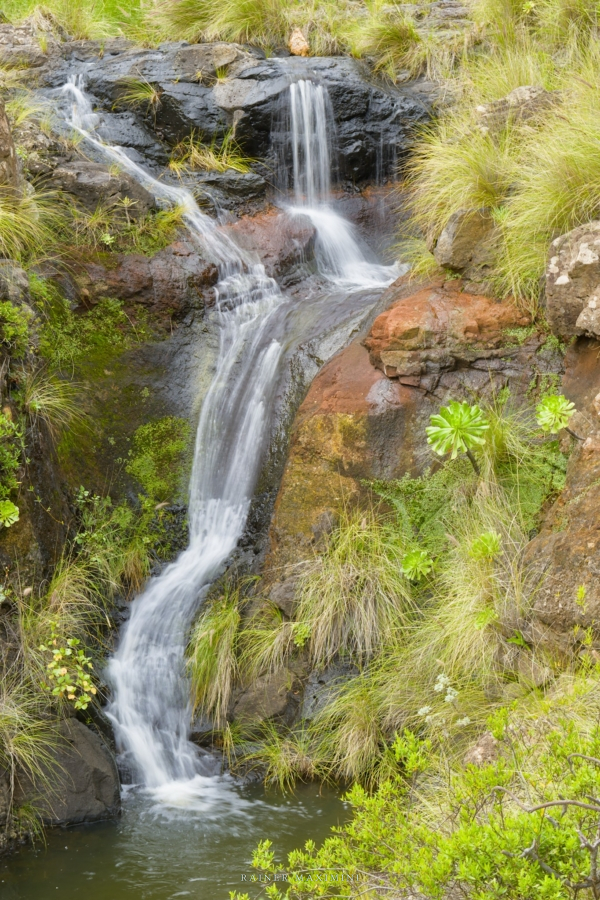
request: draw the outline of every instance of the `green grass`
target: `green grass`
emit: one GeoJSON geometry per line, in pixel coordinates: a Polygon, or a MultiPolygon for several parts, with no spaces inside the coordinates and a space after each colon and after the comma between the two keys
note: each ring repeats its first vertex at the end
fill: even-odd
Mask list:
{"type": "Polygon", "coordinates": [[[123,33],[139,38],[145,33],[149,34],[151,26],[146,22],[144,3],[139,0],[130,0],[126,3],[122,3],[117,0],[46,0],[42,3],[37,0],[6,0],[3,7],[4,14],[12,21],[19,21],[40,9],[49,11],[62,28],[75,39],[102,39],[123,33]]]}
{"type": "Polygon", "coordinates": [[[80,408],[80,387],[73,383],[54,377],[43,368],[36,371],[24,370],[21,380],[20,399],[31,423],[35,426],[40,420],[44,422],[52,439],[56,443],[60,436],[69,426],[86,424],[86,419],[80,408]]]}

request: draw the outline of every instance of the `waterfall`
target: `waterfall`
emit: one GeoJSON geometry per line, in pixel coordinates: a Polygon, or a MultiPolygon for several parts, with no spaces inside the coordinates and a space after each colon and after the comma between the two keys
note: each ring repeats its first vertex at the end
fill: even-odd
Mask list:
{"type": "MultiPolygon", "coordinates": [[[[135,598],[118,647],[107,668],[113,696],[108,710],[122,757],[138,781],[159,800],[168,804],[203,808],[207,794],[214,795],[214,769],[211,758],[188,740],[191,712],[184,654],[192,619],[208,587],[238,543],[244,529],[264,449],[271,408],[281,366],[287,302],[273,279],[202,212],[187,189],[163,184],[131,160],[121,148],[103,143],[94,133],[99,120],[79,82],[73,80],[62,88],[71,101],[68,122],[101,156],[129,172],[164,205],[180,205],[190,235],[220,269],[215,301],[219,332],[219,348],[213,380],[204,399],[197,429],[189,494],[190,546],[135,598]]],[[[353,237],[350,226],[319,202],[328,197],[330,168],[327,146],[327,92],[306,81],[292,86],[294,126],[294,171],[298,209],[312,217],[319,232],[320,249],[329,277],[355,289],[387,285],[397,276],[397,269],[368,262],[353,237]]]]}
{"type": "Polygon", "coordinates": [[[407,269],[397,264],[383,267],[359,239],[352,225],[335,212],[331,203],[331,181],[332,161],[335,157],[335,124],[326,86],[306,80],[300,80],[291,84],[289,88],[288,108],[285,113],[284,133],[287,137],[281,150],[280,167],[287,172],[289,155],[292,161],[293,187],[295,204],[289,211],[303,214],[309,217],[317,231],[316,254],[320,271],[338,286],[351,289],[385,287],[407,269]]]}

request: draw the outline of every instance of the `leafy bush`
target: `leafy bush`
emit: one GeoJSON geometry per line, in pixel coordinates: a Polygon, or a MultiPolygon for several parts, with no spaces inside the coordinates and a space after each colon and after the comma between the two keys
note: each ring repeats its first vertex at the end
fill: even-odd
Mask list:
{"type": "Polygon", "coordinates": [[[277,873],[287,872],[285,891],[273,883],[268,890],[272,898],[332,896],[356,896],[354,878],[359,872],[361,893],[414,894],[439,899],[457,894],[489,900],[504,896],[515,898],[573,898],[595,894],[600,886],[594,862],[600,811],[596,799],[600,785],[600,733],[594,717],[598,701],[596,676],[587,683],[577,683],[529,716],[500,710],[490,719],[488,736],[489,758],[481,766],[451,767],[433,751],[430,742],[407,730],[398,736],[392,747],[399,771],[373,795],[355,786],[347,797],[354,807],[354,819],[317,848],[312,841],[289,855],[287,865],[277,863],[269,841],[260,844],[253,865],[275,883],[277,873]],[[578,707],[583,697],[592,705],[583,722],[572,715],[571,703],[578,707]]]}
{"type": "Polygon", "coordinates": [[[0,499],[7,501],[9,496],[18,486],[17,473],[21,465],[23,448],[22,443],[23,437],[21,427],[5,412],[0,412],[0,499]]]}

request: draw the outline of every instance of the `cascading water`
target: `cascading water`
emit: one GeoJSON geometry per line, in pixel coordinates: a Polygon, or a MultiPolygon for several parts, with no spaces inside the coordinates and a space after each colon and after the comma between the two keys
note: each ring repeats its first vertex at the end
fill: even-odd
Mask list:
{"type": "MultiPolygon", "coordinates": [[[[190,720],[189,688],[184,671],[184,652],[190,624],[205,591],[235,547],[243,533],[262,456],[283,350],[287,301],[273,280],[199,209],[190,191],[160,183],[130,159],[121,148],[104,144],[94,133],[98,119],[80,85],[73,80],[62,89],[72,100],[69,122],[100,154],[129,172],[162,203],[181,206],[190,234],[219,266],[220,279],[216,290],[219,348],[214,376],[203,403],[197,430],[189,495],[190,546],[134,599],[118,648],[107,668],[114,695],[108,711],[124,758],[134,775],[157,799],[167,804],[203,808],[214,796],[218,782],[211,759],[188,740],[190,720]]],[[[330,164],[327,124],[328,99],[325,89],[305,80],[291,85],[289,93],[296,210],[310,216],[318,230],[320,260],[325,275],[352,290],[387,286],[399,273],[398,267],[384,267],[367,260],[352,233],[351,226],[328,208],[330,164]]],[[[227,792],[221,781],[217,794],[221,805],[227,792]]]]}
{"type": "Polygon", "coordinates": [[[334,211],[331,206],[331,177],[335,129],[331,106],[326,88],[307,80],[300,80],[291,84],[289,90],[289,110],[285,111],[287,140],[283,144],[283,158],[291,155],[293,170],[293,182],[295,205],[290,211],[304,214],[310,218],[317,231],[316,253],[320,271],[340,286],[352,289],[384,287],[406,270],[397,264],[386,266],[379,264],[359,241],[351,224],[334,211]]]}
{"type": "Polygon", "coordinates": [[[244,528],[259,466],[270,405],[283,345],[272,338],[273,321],[283,299],[275,280],[266,276],[263,266],[252,261],[200,211],[190,191],[164,185],[133,163],[120,148],[105,145],[91,133],[98,120],[79,85],[70,82],[64,89],[74,99],[70,122],[96,149],[128,171],[161,201],[181,206],[190,233],[219,264],[220,275],[216,300],[220,342],[215,374],[203,404],[197,431],[189,496],[190,546],[134,600],[118,649],[109,664],[108,673],[114,694],[108,712],[113,722],[118,743],[132,772],[161,799],[174,804],[187,802],[206,790],[206,778],[214,769],[188,739],[190,716],[188,684],[184,676],[184,652],[189,625],[205,588],[234,549],[244,528]]]}

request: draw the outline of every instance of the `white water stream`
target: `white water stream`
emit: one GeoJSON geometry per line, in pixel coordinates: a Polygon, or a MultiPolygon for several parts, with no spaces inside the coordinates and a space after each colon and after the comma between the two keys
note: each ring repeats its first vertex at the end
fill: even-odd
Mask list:
{"type": "MultiPolygon", "coordinates": [[[[191,713],[188,684],[184,669],[184,653],[190,625],[208,587],[238,543],[245,525],[268,433],[271,407],[281,368],[283,348],[280,336],[285,319],[281,313],[288,303],[275,282],[207,216],[201,212],[189,190],[163,184],[129,159],[123,149],[103,143],[94,133],[99,120],[80,84],[73,81],[63,87],[71,102],[68,124],[85,138],[97,152],[132,175],[163,204],[182,206],[188,231],[219,268],[216,303],[219,333],[219,350],[212,382],[203,402],[197,430],[189,496],[189,547],[132,601],[130,618],[123,629],[119,647],[109,663],[108,675],[114,694],[109,710],[120,752],[138,781],[162,804],[205,809],[216,801],[238,806],[240,800],[225,779],[216,775],[212,759],[188,740],[191,713]]],[[[387,286],[400,273],[398,266],[384,267],[366,258],[349,225],[329,208],[330,150],[326,132],[327,97],[324,88],[302,81],[289,87],[296,210],[310,216],[318,232],[319,261],[323,274],[347,290],[387,286]]]]}

